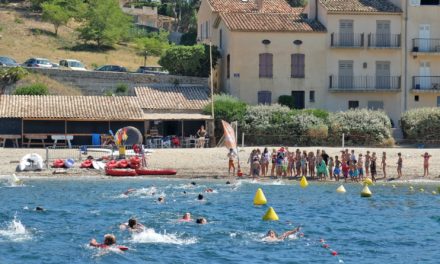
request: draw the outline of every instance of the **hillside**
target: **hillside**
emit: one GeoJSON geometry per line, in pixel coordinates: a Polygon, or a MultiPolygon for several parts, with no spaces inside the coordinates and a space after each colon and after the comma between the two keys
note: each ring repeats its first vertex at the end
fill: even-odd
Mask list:
{"type": "MultiPolygon", "coordinates": [[[[115,45],[114,49],[100,52],[92,51],[77,51],[79,44],[76,40],[75,24],[71,22],[68,26],[59,28],[58,37],[54,37],[52,24],[41,21],[40,15],[11,5],[5,6],[0,6],[0,56],[9,56],[15,59],[20,63],[31,57],[42,57],[47,58],[53,62],[58,63],[60,59],[77,59],[83,62],[88,69],[94,69],[92,65],[115,64],[124,66],[133,72],[143,63],[143,57],[136,55],[135,50],[133,46],[115,45]]],[[[147,65],[157,65],[158,57],[148,57],[147,65]]]]}

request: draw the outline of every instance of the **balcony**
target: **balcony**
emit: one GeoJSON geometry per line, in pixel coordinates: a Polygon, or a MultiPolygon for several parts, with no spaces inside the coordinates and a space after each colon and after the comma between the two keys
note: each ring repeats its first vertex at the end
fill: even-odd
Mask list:
{"type": "Polygon", "coordinates": [[[334,48],[360,48],[364,47],[364,34],[362,33],[332,33],[331,36],[331,41],[330,46],[334,48]]]}
{"type": "Polygon", "coordinates": [[[329,91],[332,92],[396,92],[400,91],[401,87],[401,76],[341,76],[329,75],[329,91]]]}
{"type": "Polygon", "coordinates": [[[440,55],[440,39],[414,38],[413,41],[413,45],[412,52],[417,54],[424,53],[428,53],[433,54],[440,55]]]}
{"type": "Polygon", "coordinates": [[[373,48],[400,48],[401,46],[401,35],[399,34],[374,34],[370,33],[368,36],[368,47],[373,48]]]}
{"type": "Polygon", "coordinates": [[[413,84],[412,88],[414,92],[440,92],[440,76],[414,76],[413,79],[413,84]]]}

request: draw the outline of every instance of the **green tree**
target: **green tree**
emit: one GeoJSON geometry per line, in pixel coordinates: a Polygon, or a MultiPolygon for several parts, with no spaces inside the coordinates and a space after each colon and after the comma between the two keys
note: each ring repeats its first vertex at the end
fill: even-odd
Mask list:
{"type": "Polygon", "coordinates": [[[54,27],[55,31],[55,35],[57,36],[59,27],[63,25],[66,25],[70,18],[70,15],[68,11],[57,3],[56,1],[52,2],[46,2],[42,4],[42,11],[43,9],[42,18],[43,20],[51,23],[54,27]]]}
{"type": "Polygon", "coordinates": [[[119,41],[126,36],[129,31],[131,22],[131,18],[122,12],[118,0],[89,0],[89,4],[87,10],[82,18],[83,20],[83,26],[78,29],[79,33],[79,39],[83,40],[87,43],[89,41],[95,41],[99,48],[105,45],[110,45],[110,46],[119,41]]]}
{"type": "Polygon", "coordinates": [[[12,68],[4,69],[0,69],[0,95],[4,93],[7,86],[12,84],[23,78],[28,74],[27,70],[21,67],[14,67],[12,68]]]}
{"type": "Polygon", "coordinates": [[[37,83],[26,86],[23,86],[16,89],[14,92],[15,95],[48,95],[49,93],[48,89],[46,85],[41,83],[37,83]]]}
{"type": "Polygon", "coordinates": [[[288,3],[293,7],[303,7],[307,4],[307,0],[287,0],[288,3]]]}
{"type": "MultiPolygon", "coordinates": [[[[169,71],[172,74],[189,76],[208,77],[210,73],[209,60],[209,46],[205,45],[197,45],[193,46],[174,46],[168,49],[163,56],[159,59],[159,64],[169,71]]],[[[216,47],[213,47],[213,66],[214,68],[220,55],[216,47]]]]}

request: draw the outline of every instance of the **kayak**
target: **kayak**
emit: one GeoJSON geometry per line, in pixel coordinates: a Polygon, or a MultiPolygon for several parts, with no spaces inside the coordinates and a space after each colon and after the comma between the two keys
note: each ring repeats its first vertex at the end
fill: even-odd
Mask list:
{"type": "Polygon", "coordinates": [[[106,170],[106,174],[110,176],[121,177],[128,177],[137,176],[137,174],[135,170],[129,169],[113,169],[107,168],[106,170]]]}
{"type": "Polygon", "coordinates": [[[135,170],[138,175],[174,175],[178,172],[176,170],[168,169],[154,169],[140,168],[135,170]]]}

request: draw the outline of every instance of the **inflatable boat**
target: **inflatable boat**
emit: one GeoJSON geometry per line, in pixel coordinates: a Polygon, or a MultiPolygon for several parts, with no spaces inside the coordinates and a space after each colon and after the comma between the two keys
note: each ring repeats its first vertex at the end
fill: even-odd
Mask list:
{"type": "Polygon", "coordinates": [[[176,170],[168,169],[154,169],[140,168],[135,170],[138,175],[174,175],[178,172],[176,170]]]}
{"type": "Polygon", "coordinates": [[[43,162],[43,160],[41,156],[35,153],[31,153],[33,154],[28,154],[22,157],[18,166],[17,167],[17,171],[31,171],[42,170],[44,165],[43,162]]]}
{"type": "Polygon", "coordinates": [[[135,170],[129,169],[123,169],[107,168],[106,171],[106,175],[110,176],[119,177],[130,177],[137,176],[137,174],[135,170]]]}

